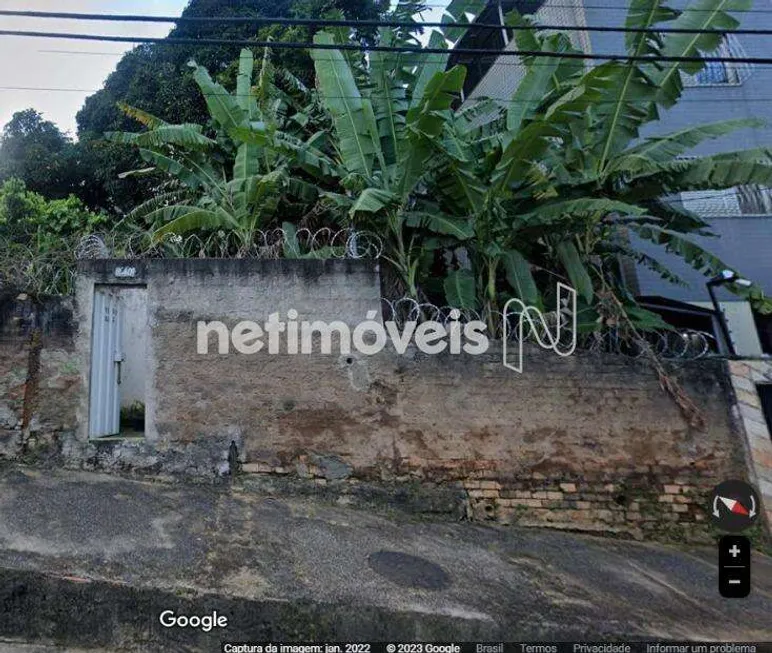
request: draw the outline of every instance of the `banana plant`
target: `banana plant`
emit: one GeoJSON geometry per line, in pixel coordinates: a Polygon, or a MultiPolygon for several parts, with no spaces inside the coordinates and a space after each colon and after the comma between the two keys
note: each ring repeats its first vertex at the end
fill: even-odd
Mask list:
{"type": "Polygon", "coordinates": [[[156,226],[152,236],[156,242],[171,234],[181,234],[194,231],[222,231],[236,236],[239,256],[245,254],[254,243],[256,234],[274,221],[283,202],[290,200],[309,205],[318,198],[317,186],[293,174],[309,166],[315,170],[323,168],[324,156],[315,161],[315,148],[293,133],[289,123],[304,124],[289,94],[280,92],[273,82],[274,75],[267,50],[256,75],[253,53],[245,48],[241,53],[235,93],[231,93],[212,79],[208,71],[192,62],[194,78],[205,98],[211,118],[211,130],[195,124],[169,124],[139,109],[123,105],[123,110],[144,125],[146,130],[139,133],[109,133],[105,136],[112,141],[138,147],[144,162],[178,179],[179,189],[151,199],[133,211],[133,219],[141,217],[156,226]]]}
{"type": "MultiPolygon", "coordinates": [[[[524,75],[512,98],[498,106],[468,106],[455,113],[445,126],[447,137],[431,141],[437,152],[427,184],[441,211],[468,225],[472,235],[457,243],[470,263],[452,269],[445,283],[448,301],[484,309],[489,316],[510,296],[538,306],[542,300],[540,289],[554,287],[555,274],[578,290],[589,327],[595,329],[602,296],[610,287],[623,294],[618,269],[619,256],[629,256],[671,278],[666,266],[634,249],[629,233],[661,245],[707,275],[732,267],[704,250],[690,236],[709,235],[708,224],[667,198],[686,190],[729,188],[744,184],[772,185],[772,151],[757,149],[684,159],[679,158],[702,142],[762,124],[756,119],[736,119],[692,127],[670,134],[640,140],[641,127],[658,119],[659,110],[671,107],[682,94],[681,73],[695,74],[702,63],[611,61],[584,71],[573,60],[555,56],[524,58],[524,75]]],[[[739,23],[728,12],[744,10],[748,0],[700,0],[681,12],[666,6],[662,0],[632,0],[626,26],[648,30],[657,25],[702,30],[730,30],[739,23]]],[[[630,56],[691,57],[708,53],[719,45],[718,34],[657,34],[647,31],[629,33],[626,43],[630,56]]],[[[518,49],[558,54],[571,50],[568,36],[524,29],[516,34],[518,49]]],[[[748,290],[734,289],[767,310],[772,307],[756,284],[748,290]]],[[[526,20],[513,15],[513,24],[526,20]]]]}
{"type": "MultiPolygon", "coordinates": [[[[327,192],[323,195],[344,217],[347,226],[369,228],[385,238],[387,260],[392,264],[408,296],[417,297],[419,293],[419,276],[426,270],[434,251],[445,238],[463,240],[473,235],[470,226],[422,200],[422,183],[431,159],[438,152],[432,143],[447,138],[453,104],[463,87],[465,68],[457,66],[446,71],[448,55],[421,56],[416,67],[414,55],[375,51],[366,60],[355,63],[339,50],[329,47],[340,43],[341,33],[321,32],[315,35],[314,42],[327,47],[312,49],[320,98],[332,118],[335,158],[339,181],[338,192],[327,192]]],[[[381,46],[418,45],[416,31],[421,25],[416,21],[415,28],[379,29],[378,39],[381,46]]],[[[467,14],[477,14],[484,5],[483,0],[453,0],[446,10],[449,21],[468,21],[467,14]]],[[[432,34],[429,42],[432,47],[446,47],[461,36],[462,28],[453,27],[432,34]]],[[[393,18],[404,21],[419,6],[408,2],[398,4],[393,18]]]]}

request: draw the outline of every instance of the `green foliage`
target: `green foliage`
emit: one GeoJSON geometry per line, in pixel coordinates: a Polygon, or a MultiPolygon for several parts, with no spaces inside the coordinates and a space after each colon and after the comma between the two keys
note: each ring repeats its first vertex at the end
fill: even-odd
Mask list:
{"type": "Polygon", "coordinates": [[[55,124],[45,120],[39,113],[31,108],[14,114],[11,120],[6,124],[0,137],[0,182],[13,178],[21,179],[31,191],[42,193],[47,197],[60,198],[66,197],[77,189],[79,166],[76,147],[65,134],[61,132],[55,124]]]}
{"type": "MultiPolygon", "coordinates": [[[[680,72],[695,74],[702,64],[610,61],[587,70],[565,57],[524,59],[525,73],[510,102],[500,105],[489,100],[453,109],[465,76],[462,68],[447,69],[442,56],[406,67],[399,57],[381,53],[355,65],[342,52],[313,50],[322,101],[334,120],[333,147],[348,175],[339,180],[344,191],[326,194],[342,217],[384,236],[388,255],[409,295],[416,296],[436,290],[432,277],[444,273],[444,301],[456,307],[482,307],[489,322],[507,299],[514,296],[539,306],[558,278],[577,289],[595,328],[618,318],[604,313],[610,291],[624,298],[630,319],[644,330],[661,324],[627,298],[619,273],[618,256],[630,256],[677,282],[664,266],[630,246],[629,233],[658,243],[710,277],[728,266],[696,244],[690,236],[707,232],[705,223],[664,198],[686,190],[727,188],[744,184],[772,185],[772,152],[755,150],[681,160],[677,158],[702,142],[760,124],[755,120],[733,120],[690,128],[668,135],[639,141],[640,130],[679,99],[682,90],[680,72]]],[[[703,29],[732,29],[738,22],[726,12],[746,9],[747,0],[703,0],[681,12],[658,0],[633,0],[626,23],[628,27],[648,29],[660,25],[703,29]]],[[[631,56],[692,56],[709,53],[719,46],[719,36],[638,32],[627,35],[626,47],[631,56]]],[[[535,31],[516,32],[518,48],[560,54],[574,51],[567,35],[535,31]]],[[[409,30],[383,30],[377,36],[383,44],[411,44],[416,36],[409,30]]],[[[763,310],[771,306],[757,285],[742,293],[763,310]]],[[[316,43],[340,43],[340,34],[318,33],[316,43]]],[[[453,30],[432,36],[431,46],[442,47],[453,30]]],[[[512,14],[508,19],[514,25],[530,20],[512,14]]],[[[403,15],[413,7],[406,2],[394,12],[403,15]]],[[[451,3],[454,12],[464,3],[451,3]]]]}
{"type": "MultiPolygon", "coordinates": [[[[321,175],[334,165],[306,139],[303,130],[309,128],[308,119],[299,121],[294,118],[307,106],[297,107],[292,96],[276,86],[277,77],[267,50],[256,68],[251,50],[243,49],[240,54],[235,93],[214,81],[205,68],[191,61],[193,76],[208,107],[211,137],[204,135],[202,126],[194,124],[171,124],[142,110],[122,105],[125,112],[148,128],[140,133],[109,132],[104,136],[112,142],[136,147],[145,164],[175,178],[178,191],[162,200],[154,197],[132,211],[131,218],[150,224],[156,243],[167,236],[196,231],[213,232],[222,231],[236,235],[238,255],[245,255],[255,244],[256,233],[272,224],[279,214],[286,214],[298,206],[307,208],[319,198],[317,187],[292,174],[292,167],[303,170],[318,168],[321,175]]],[[[294,89],[303,88],[302,83],[295,79],[294,89]]],[[[285,70],[281,78],[286,81],[289,74],[285,70]]]]}
{"type": "MultiPolygon", "coordinates": [[[[245,252],[258,229],[284,222],[284,256],[301,257],[291,206],[303,215],[322,213],[340,224],[377,232],[405,294],[482,312],[490,327],[503,304],[513,296],[538,306],[553,305],[556,279],[570,284],[579,291],[584,330],[619,324],[618,296],[632,324],[642,331],[663,326],[654,315],[635,306],[620,277],[619,256],[629,256],[673,281],[679,281],[663,264],[635,249],[629,234],[657,243],[709,277],[730,266],[701,248],[692,236],[707,234],[706,223],[667,198],[686,190],[727,188],[744,184],[772,185],[772,152],[760,149],[681,160],[696,145],[760,123],[741,119],[694,127],[640,141],[639,132],[681,97],[680,72],[694,74],[701,65],[611,61],[586,70],[569,57],[525,58],[523,79],[508,103],[483,99],[457,108],[466,73],[460,65],[447,69],[447,57],[378,52],[368,56],[315,46],[310,52],[316,75],[315,92],[264,55],[257,67],[247,49],[219,80],[199,64],[190,68],[207,110],[206,123],[172,122],[126,106],[124,112],[147,127],[143,133],[111,133],[112,142],[136,146],[147,166],[177,179],[168,200],[155,198],[134,213],[153,224],[157,238],[169,233],[221,230],[236,233],[245,252]]],[[[699,0],[697,9],[673,10],[661,0],[633,0],[626,25],[637,28],[667,25],[731,30],[737,21],[725,12],[743,9],[747,0],[699,0]]],[[[713,35],[631,33],[625,41],[632,56],[708,54],[720,43],[713,35]]],[[[574,52],[568,35],[533,30],[516,32],[519,48],[558,55],[574,52]]],[[[369,38],[385,45],[417,45],[418,23],[414,27],[381,29],[369,38]]],[[[329,46],[363,37],[342,28],[315,33],[314,44],[329,46]]],[[[455,0],[447,7],[445,20],[462,19],[480,9],[478,0],[455,0]]],[[[763,311],[772,309],[758,285],[735,290],[763,311]]],[[[451,27],[431,35],[431,47],[451,47],[461,31],[451,27]]],[[[409,21],[422,6],[403,1],[390,17],[409,21]]],[[[512,15],[512,24],[532,20],[512,15]]]]}
{"type": "Polygon", "coordinates": [[[41,243],[44,239],[55,243],[57,239],[91,233],[106,224],[108,218],[103,214],[97,214],[89,211],[79,199],[72,195],[66,198],[57,200],[47,200],[42,196],[27,189],[23,181],[19,179],[13,178],[4,182],[0,188],[0,238],[14,241],[18,243],[28,243],[33,240],[41,243]]]}
{"type": "Polygon", "coordinates": [[[4,182],[0,188],[0,288],[6,286],[36,294],[52,294],[69,292],[76,245],[83,236],[105,227],[108,220],[107,216],[89,211],[79,199],[74,196],[56,200],[47,200],[42,196],[27,189],[22,180],[13,178],[4,182]]]}
{"type": "MultiPolygon", "coordinates": [[[[101,90],[87,98],[77,117],[79,143],[74,146],[83,162],[81,178],[87,183],[76,191],[89,205],[125,213],[154,193],[164,180],[163,174],[119,177],[121,172],[142,167],[138,152],[105,143],[102,139],[104,132],[130,131],[136,128],[133,118],[119,109],[118,103],[125,103],[173,124],[198,124],[206,127],[210,116],[205,97],[201,93],[188,62],[194,59],[201,67],[210,71],[215,81],[233,87],[237,73],[240,46],[182,45],[170,46],[158,43],[138,46],[123,56],[101,90]]],[[[229,0],[191,0],[182,17],[289,17],[320,18],[337,11],[350,19],[376,20],[383,10],[379,0],[229,0]]],[[[312,31],[305,27],[263,26],[249,24],[181,23],[170,32],[169,38],[294,41],[311,41],[312,31]]],[[[275,50],[274,65],[289,72],[307,86],[313,86],[313,68],[308,52],[301,50],[275,50]]],[[[365,30],[358,37],[366,40],[369,35],[365,30]]]]}

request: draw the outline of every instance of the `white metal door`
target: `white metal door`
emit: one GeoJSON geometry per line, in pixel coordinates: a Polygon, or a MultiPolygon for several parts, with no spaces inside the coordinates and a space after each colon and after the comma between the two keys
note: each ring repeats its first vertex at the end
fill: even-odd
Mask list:
{"type": "Polygon", "coordinates": [[[92,333],[90,389],[90,437],[94,438],[118,434],[120,430],[120,367],[123,359],[122,346],[122,314],[119,296],[116,289],[96,287],[94,297],[92,333]]]}

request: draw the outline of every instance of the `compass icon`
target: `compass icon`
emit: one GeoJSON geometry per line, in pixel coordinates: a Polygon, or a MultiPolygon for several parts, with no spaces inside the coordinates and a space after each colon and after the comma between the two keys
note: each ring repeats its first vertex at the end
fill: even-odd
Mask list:
{"type": "Polygon", "coordinates": [[[751,527],[758,517],[759,511],[759,499],[758,494],[754,488],[746,482],[738,480],[727,480],[715,487],[711,495],[710,512],[711,519],[718,528],[731,532],[739,532],[751,527]]]}

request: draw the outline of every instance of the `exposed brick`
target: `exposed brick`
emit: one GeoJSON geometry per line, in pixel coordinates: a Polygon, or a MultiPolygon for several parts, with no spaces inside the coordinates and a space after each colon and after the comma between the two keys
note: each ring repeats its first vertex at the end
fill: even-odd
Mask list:
{"type": "Polygon", "coordinates": [[[568,493],[573,493],[577,491],[577,487],[575,483],[561,483],[559,486],[562,491],[568,493]]]}
{"type": "Polygon", "coordinates": [[[665,485],[664,488],[664,492],[668,494],[679,494],[681,491],[681,486],[677,485],[665,485]]]}
{"type": "Polygon", "coordinates": [[[613,521],[615,515],[611,511],[607,510],[595,510],[593,513],[594,517],[602,521],[613,521]]]}
{"type": "Polygon", "coordinates": [[[246,463],[242,465],[241,470],[245,473],[269,473],[273,472],[273,466],[262,463],[246,463]]]}
{"type": "Polygon", "coordinates": [[[514,505],[526,506],[527,507],[537,508],[542,507],[543,503],[541,500],[535,499],[516,499],[512,501],[518,502],[514,505]]]}

